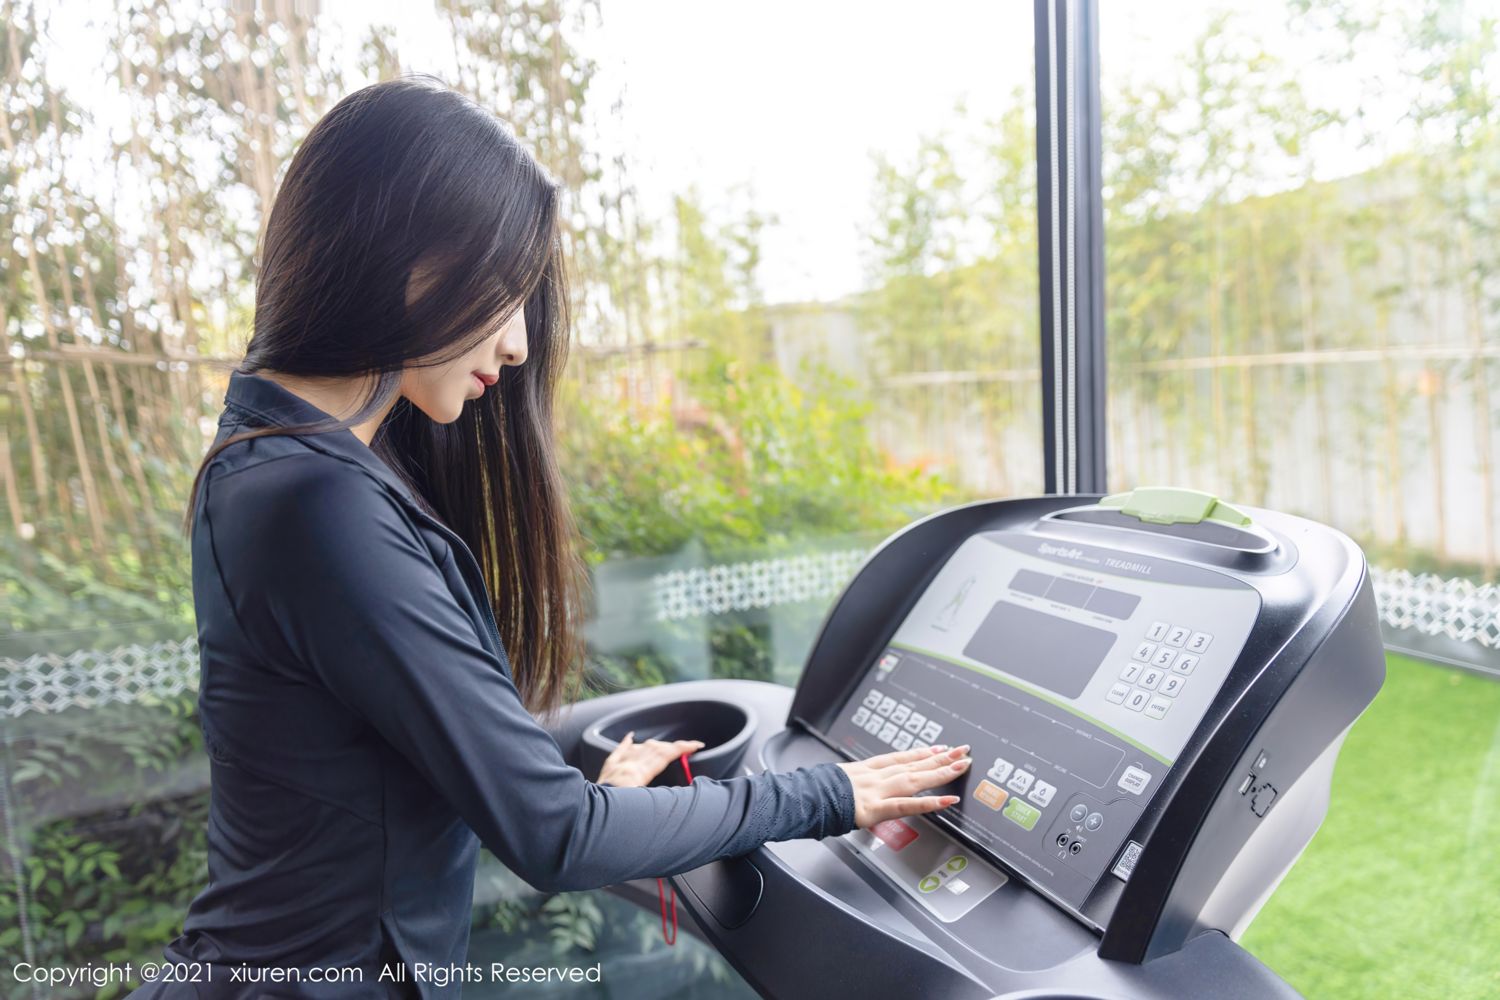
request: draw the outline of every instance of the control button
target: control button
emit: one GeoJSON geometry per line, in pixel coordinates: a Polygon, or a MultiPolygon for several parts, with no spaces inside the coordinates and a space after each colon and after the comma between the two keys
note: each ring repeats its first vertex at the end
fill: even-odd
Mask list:
{"type": "Polygon", "coordinates": [[[1198,664],[1200,659],[1197,655],[1189,654],[1182,654],[1178,658],[1173,668],[1175,672],[1185,675],[1190,675],[1198,664]]]}
{"type": "Polygon", "coordinates": [[[1144,688],[1148,690],[1155,690],[1165,673],[1160,669],[1154,666],[1145,669],[1140,678],[1138,683],[1144,688]]]}
{"type": "Polygon", "coordinates": [[[1150,660],[1151,665],[1156,667],[1165,669],[1170,667],[1177,654],[1175,650],[1168,646],[1162,646],[1154,656],[1150,660]]]}
{"type": "Polygon", "coordinates": [[[1146,638],[1154,642],[1160,642],[1167,634],[1170,628],[1168,623],[1160,621],[1155,621],[1146,632],[1146,638]]]}
{"type": "Polygon", "coordinates": [[[918,884],[919,890],[924,893],[929,893],[935,891],[942,883],[938,876],[934,875],[927,875],[920,880],[918,884]]]}
{"type": "Polygon", "coordinates": [[[1143,668],[1140,663],[1130,662],[1126,666],[1122,671],[1120,675],[1120,680],[1128,684],[1133,683],[1140,674],[1143,668]]]}
{"type": "Polygon", "coordinates": [[[1204,632],[1195,632],[1187,643],[1186,647],[1190,652],[1199,653],[1206,651],[1212,639],[1212,635],[1204,632]]]}
{"type": "Polygon", "coordinates": [[[929,720],[923,728],[920,735],[923,740],[930,742],[935,741],[941,733],[942,726],[935,722],[929,720]]]}
{"type": "Polygon", "coordinates": [[[913,740],[912,734],[907,732],[902,731],[897,733],[890,743],[897,750],[904,750],[909,748],[913,740]]]}
{"type": "Polygon", "coordinates": [[[1003,783],[1008,779],[1013,769],[1013,765],[1009,762],[1002,758],[997,757],[988,772],[988,776],[992,778],[998,783],[1003,783]]]}
{"type": "Polygon", "coordinates": [[[1089,831],[1097,831],[1102,826],[1104,817],[1098,812],[1090,812],[1084,822],[1085,829],[1089,831]]]}
{"type": "Polygon", "coordinates": [[[1169,697],[1176,697],[1185,684],[1185,679],[1176,673],[1164,676],[1159,688],[1159,694],[1169,697]]]}
{"type": "Polygon", "coordinates": [[[1155,696],[1149,701],[1144,713],[1147,717],[1158,719],[1163,718],[1167,712],[1172,702],[1167,699],[1160,696],[1155,696]]]}
{"type": "Polygon", "coordinates": [[[1041,808],[1045,808],[1050,804],[1055,792],[1055,786],[1037,779],[1027,798],[1041,808]]]}
{"type": "Polygon", "coordinates": [[[878,661],[878,669],[884,672],[888,672],[894,668],[899,662],[900,658],[898,654],[894,652],[888,652],[878,661]]]}
{"type": "Polygon", "coordinates": [[[1268,755],[1262,750],[1258,755],[1254,766],[1257,771],[1264,770],[1268,763],[1268,755]]]}
{"type": "Polygon", "coordinates": [[[899,819],[894,819],[885,820],[870,827],[870,833],[893,850],[899,852],[918,838],[919,834],[916,829],[899,819]]]}
{"type": "Polygon", "coordinates": [[[897,703],[895,699],[887,696],[883,698],[875,710],[879,714],[883,716],[889,716],[895,708],[897,703]]]}
{"type": "Polygon", "coordinates": [[[1077,823],[1082,822],[1085,818],[1089,811],[1087,806],[1083,803],[1079,803],[1074,806],[1070,812],[1070,821],[1077,823]]]}
{"type": "Polygon", "coordinates": [[[956,894],[960,894],[969,888],[969,884],[959,878],[953,878],[947,882],[945,888],[950,892],[956,894]]]}
{"type": "Polygon", "coordinates": [[[1006,787],[1015,792],[1025,794],[1031,786],[1034,778],[1032,773],[1018,769],[1011,778],[1006,787]]]}
{"type": "Polygon", "coordinates": [[[1112,703],[1117,704],[1122,704],[1131,690],[1129,685],[1125,683],[1115,683],[1106,695],[1107,700],[1112,703]]]}
{"type": "Polygon", "coordinates": [[[898,727],[892,723],[886,722],[879,733],[877,738],[886,743],[890,743],[894,738],[896,733],[900,731],[898,727]]]}
{"type": "Polygon", "coordinates": [[[877,689],[871,689],[864,698],[862,704],[868,708],[874,708],[880,704],[884,695],[877,689]]]}
{"type": "Polygon", "coordinates": [[[911,710],[909,706],[903,705],[898,705],[890,714],[890,720],[897,725],[902,725],[910,715],[911,710]]]}
{"type": "Polygon", "coordinates": [[[1033,829],[1041,814],[1037,809],[1018,798],[1011,798],[1002,813],[1006,818],[1027,830],[1033,829]]]}
{"type": "Polygon", "coordinates": [[[1151,779],[1151,774],[1134,765],[1126,767],[1118,782],[1119,788],[1132,794],[1139,795],[1144,791],[1151,779]]]}
{"type": "Polygon", "coordinates": [[[974,797],[979,801],[993,810],[1001,809],[1009,795],[1007,792],[988,780],[981,780],[974,792],[974,797]]]}
{"type": "Polygon", "coordinates": [[[1149,692],[1136,687],[1125,701],[1125,707],[1133,711],[1141,711],[1145,706],[1150,697],[1149,692]]]}
{"type": "Polygon", "coordinates": [[[870,713],[867,708],[861,707],[855,711],[852,720],[854,726],[863,727],[868,720],[870,713]]]}
{"type": "Polygon", "coordinates": [[[967,858],[961,855],[955,855],[947,860],[944,865],[951,873],[958,873],[965,869],[967,865],[967,858]]]}
{"type": "Polygon", "coordinates": [[[919,732],[926,721],[926,717],[920,713],[913,711],[906,720],[903,725],[906,730],[915,734],[919,732]]]}
{"type": "Polygon", "coordinates": [[[867,733],[874,734],[879,732],[887,722],[880,716],[872,714],[867,721],[863,728],[867,733]]]}
{"type": "Polygon", "coordinates": [[[1177,626],[1170,630],[1165,640],[1168,645],[1179,648],[1182,648],[1187,641],[1191,633],[1189,629],[1177,626]]]}
{"type": "Polygon", "coordinates": [[[1157,650],[1157,644],[1152,642],[1142,642],[1136,648],[1132,655],[1133,659],[1143,662],[1149,661],[1152,656],[1157,650]]]}

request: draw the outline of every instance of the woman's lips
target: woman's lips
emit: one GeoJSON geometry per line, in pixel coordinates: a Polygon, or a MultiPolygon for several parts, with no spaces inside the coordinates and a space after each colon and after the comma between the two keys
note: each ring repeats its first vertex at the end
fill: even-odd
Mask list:
{"type": "Polygon", "coordinates": [[[471,373],[471,377],[479,389],[482,394],[485,389],[487,384],[477,374],[471,373]]]}

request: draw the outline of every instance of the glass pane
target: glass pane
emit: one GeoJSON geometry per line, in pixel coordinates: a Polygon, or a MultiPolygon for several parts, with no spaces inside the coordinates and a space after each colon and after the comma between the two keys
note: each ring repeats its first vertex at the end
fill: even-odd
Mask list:
{"type": "Polygon", "coordinates": [[[1111,488],[1176,483],[1338,526],[1362,545],[1372,564],[1390,654],[1386,686],[1343,745],[1326,824],[1245,935],[1244,944],[1308,996],[1478,996],[1493,993],[1493,839],[1474,834],[1500,805],[1495,766],[1500,760],[1500,594],[1496,588],[1500,524],[1496,471],[1500,385],[1500,246],[1497,15],[1494,5],[1370,0],[1324,5],[1288,2],[1101,4],[1111,488]]]}
{"type": "MultiPolygon", "coordinates": [[[[0,96],[6,109],[2,347],[9,361],[1,453],[4,636],[0,638],[0,778],[8,864],[0,881],[0,955],[55,965],[157,961],[207,877],[208,770],[196,707],[199,655],[182,511],[252,325],[257,242],[280,177],[306,131],[345,92],[412,70],[432,71],[501,114],[565,189],[575,325],[564,394],[561,456],[594,578],[588,679],[604,690],[701,677],[746,677],[792,684],[829,603],[873,544],[920,515],[975,497],[1040,492],[1032,38],[1028,18],[995,4],[942,2],[925,15],[868,5],[543,3],[334,6],[319,12],[101,1],[8,8],[0,96]]],[[[661,997],[750,995],[728,965],[688,935],[667,948],[655,912],[602,893],[538,894],[485,854],[476,887],[471,956],[485,961],[594,966],[623,983],[647,974],[661,997]]],[[[4,962],[0,996],[38,996],[4,962]]],[[[95,995],[90,984],[50,995],[95,995]]]]}

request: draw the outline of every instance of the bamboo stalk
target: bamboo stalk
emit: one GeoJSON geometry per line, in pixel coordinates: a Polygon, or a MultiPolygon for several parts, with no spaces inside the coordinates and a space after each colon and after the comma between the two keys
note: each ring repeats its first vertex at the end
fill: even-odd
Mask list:
{"type": "MultiPolygon", "coordinates": [[[[101,557],[106,550],[106,538],[102,519],[99,514],[98,495],[83,435],[81,422],[70,376],[66,369],[59,369],[58,373],[75,456],[89,514],[90,530],[97,551],[101,557]]],[[[35,237],[25,240],[27,269],[33,285],[33,295],[49,344],[56,349],[60,342],[35,248],[35,237]]],[[[10,80],[13,88],[19,83],[19,68],[22,61],[14,28],[7,24],[7,37],[11,57],[10,80]]],[[[12,161],[16,162],[16,146],[7,114],[0,114],[0,140],[12,161]]],[[[27,120],[34,140],[37,132],[35,117],[28,106],[27,120]]]]}

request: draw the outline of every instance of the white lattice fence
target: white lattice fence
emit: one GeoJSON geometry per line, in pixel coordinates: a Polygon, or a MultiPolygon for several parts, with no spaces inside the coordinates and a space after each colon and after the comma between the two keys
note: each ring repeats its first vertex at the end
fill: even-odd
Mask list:
{"type": "MultiPolygon", "coordinates": [[[[148,696],[170,697],[198,687],[198,650],[196,636],[183,640],[102,650],[84,650],[65,655],[44,654],[20,660],[0,658],[0,719],[119,703],[135,703],[148,696]]],[[[860,548],[716,565],[661,573],[648,581],[658,621],[693,619],[832,597],[839,592],[867,553],[860,548]]],[[[1500,586],[1399,570],[1374,569],[1372,576],[1384,625],[1475,647],[1479,663],[1500,648],[1500,586]]]]}
{"type": "Polygon", "coordinates": [[[1445,578],[1432,574],[1413,574],[1405,570],[1376,569],[1371,572],[1383,623],[1391,627],[1412,630],[1423,635],[1475,644],[1485,650],[1500,650],[1500,588],[1493,584],[1478,584],[1463,578],[1445,578]]]}

